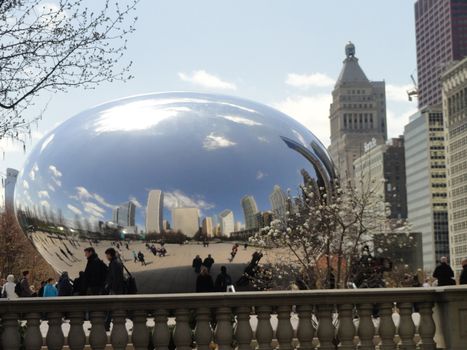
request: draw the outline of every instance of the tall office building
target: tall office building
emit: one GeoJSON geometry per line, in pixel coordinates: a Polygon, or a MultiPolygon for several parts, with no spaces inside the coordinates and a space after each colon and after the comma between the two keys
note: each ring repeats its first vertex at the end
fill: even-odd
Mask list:
{"type": "Polygon", "coordinates": [[[405,173],[404,139],[402,137],[390,139],[386,144],[377,145],[373,142],[368,143],[365,148],[365,153],[354,161],[355,177],[355,183],[358,188],[362,187],[366,189],[370,186],[376,197],[382,198],[381,206],[385,206],[387,202],[390,206],[390,219],[407,219],[407,201],[405,173]]]}
{"type": "Polygon", "coordinates": [[[172,208],[172,220],[173,230],[176,232],[180,231],[184,234],[189,237],[193,237],[197,233],[199,229],[199,208],[172,208]]]}
{"type": "Polygon", "coordinates": [[[416,40],[417,58],[418,86],[418,98],[419,108],[441,104],[442,98],[442,92],[440,78],[441,74],[446,68],[448,64],[455,60],[459,60],[467,56],[467,1],[463,0],[417,0],[415,5],[416,40]]]}
{"type": "Polygon", "coordinates": [[[433,271],[441,256],[449,256],[448,225],[446,182],[446,171],[443,118],[441,110],[434,108],[426,108],[411,117],[404,130],[406,175],[408,218],[413,232],[421,232],[422,238],[423,263],[426,270],[433,271]]]}
{"type": "Polygon", "coordinates": [[[355,46],[350,42],[345,48],[346,59],[342,62],[344,64],[332,93],[333,100],[330,108],[331,142],[329,149],[330,153],[339,173],[342,184],[352,183],[354,175],[353,162],[364,153],[364,144],[375,138],[377,144],[383,144],[387,139],[385,88],[385,81],[370,81],[361,68],[355,55],[355,46]]]}
{"type": "Polygon", "coordinates": [[[202,222],[202,233],[208,237],[212,237],[213,235],[213,225],[212,218],[210,217],[205,217],[202,222]]]}
{"type": "Polygon", "coordinates": [[[247,195],[242,198],[241,203],[243,209],[245,221],[245,225],[246,229],[252,229],[260,227],[257,219],[257,216],[258,210],[256,202],[253,196],[251,195],[247,195]]]}
{"type": "Polygon", "coordinates": [[[155,189],[149,191],[147,203],[146,222],[146,233],[160,233],[163,229],[163,191],[155,189]]]}
{"type": "Polygon", "coordinates": [[[15,169],[11,168],[6,168],[5,190],[4,194],[5,198],[5,210],[7,211],[11,211],[13,210],[14,202],[14,191],[19,171],[15,169]]]}
{"type": "Polygon", "coordinates": [[[112,214],[112,221],[116,224],[120,226],[125,227],[135,226],[135,219],[136,205],[132,201],[128,201],[121,204],[116,208],[113,209],[112,214]]]}
{"type": "Polygon", "coordinates": [[[269,199],[274,217],[278,219],[284,219],[286,215],[287,209],[287,205],[288,199],[286,193],[281,189],[279,185],[275,185],[273,191],[269,196],[269,199]]]}
{"type": "Polygon", "coordinates": [[[448,177],[447,185],[448,199],[450,249],[451,257],[451,266],[460,271],[462,258],[467,257],[467,58],[466,58],[454,65],[443,74],[442,79],[443,105],[443,114],[446,128],[445,132],[446,144],[447,171],[448,177]]]}
{"type": "Polygon", "coordinates": [[[228,209],[226,209],[219,214],[220,227],[221,235],[226,237],[230,237],[231,233],[236,231],[235,230],[235,226],[234,215],[232,211],[228,209]]]}

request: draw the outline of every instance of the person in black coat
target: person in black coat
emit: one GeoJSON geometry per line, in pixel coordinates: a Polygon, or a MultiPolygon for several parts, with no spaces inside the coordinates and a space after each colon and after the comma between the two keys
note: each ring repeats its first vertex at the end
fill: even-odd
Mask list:
{"type": "Polygon", "coordinates": [[[215,283],[215,287],[216,291],[222,292],[226,292],[229,285],[232,285],[232,281],[231,277],[227,272],[226,266],[221,266],[221,270],[220,274],[216,277],[215,283]]]}
{"type": "Polygon", "coordinates": [[[459,280],[459,284],[464,285],[462,284],[467,284],[467,258],[464,258],[461,263],[463,268],[461,272],[459,280]]]}
{"type": "Polygon", "coordinates": [[[205,266],[202,266],[200,273],[197,278],[196,283],[196,292],[199,293],[212,292],[214,289],[214,285],[213,280],[208,270],[205,266]]]}
{"type": "Polygon", "coordinates": [[[78,277],[74,279],[73,284],[73,295],[75,296],[79,296],[86,295],[86,292],[84,280],[84,271],[80,271],[78,277]]]}
{"type": "Polygon", "coordinates": [[[62,272],[62,273],[59,279],[57,287],[58,287],[58,296],[72,296],[73,292],[73,285],[71,281],[67,272],[62,272]]]}
{"type": "Polygon", "coordinates": [[[107,267],[103,261],[99,258],[95,251],[93,247],[89,247],[84,250],[87,260],[87,264],[84,273],[84,285],[83,287],[86,292],[86,295],[103,295],[107,276],[107,267]]]}
{"type": "Polygon", "coordinates": [[[201,268],[202,264],[202,260],[199,255],[195,255],[197,256],[193,259],[192,266],[194,269],[195,273],[200,273],[201,268]]]}
{"type": "Polygon", "coordinates": [[[124,292],[124,283],[123,264],[117,256],[116,252],[114,248],[108,248],[105,252],[107,258],[109,262],[107,277],[106,282],[106,290],[110,295],[123,294],[124,292]]]}
{"type": "Polygon", "coordinates": [[[447,262],[447,258],[445,257],[441,257],[440,262],[440,263],[435,269],[433,275],[433,277],[437,279],[438,281],[438,286],[444,286],[455,285],[454,274],[454,272],[447,262]]]}

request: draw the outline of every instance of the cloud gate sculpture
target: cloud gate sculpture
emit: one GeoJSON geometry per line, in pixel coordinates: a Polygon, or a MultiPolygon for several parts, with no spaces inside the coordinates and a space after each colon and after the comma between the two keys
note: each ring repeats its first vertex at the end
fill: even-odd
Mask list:
{"type": "Polygon", "coordinates": [[[210,253],[215,261],[211,273],[215,276],[224,264],[234,280],[240,277],[255,251],[255,247],[243,246],[245,240],[273,220],[284,216],[291,201],[287,196],[297,194],[305,173],[327,189],[334,177],[331,161],[324,147],[313,134],[297,122],[280,112],[264,105],[233,97],[194,93],[160,93],[126,98],[98,106],[68,119],[44,137],[30,154],[18,178],[15,193],[15,207],[17,218],[23,230],[39,252],[57,271],[68,271],[73,277],[85,268],[84,247],[93,246],[102,258],[106,248],[117,244],[126,266],[135,273],[140,291],[158,293],[194,291],[196,275],[192,267],[192,260],[197,254],[204,260],[210,253]],[[240,244],[235,260],[231,258],[231,250],[236,241],[240,244]],[[145,255],[145,264],[134,258],[140,251],[145,255]],[[206,236],[210,245],[202,244],[206,236]]]}

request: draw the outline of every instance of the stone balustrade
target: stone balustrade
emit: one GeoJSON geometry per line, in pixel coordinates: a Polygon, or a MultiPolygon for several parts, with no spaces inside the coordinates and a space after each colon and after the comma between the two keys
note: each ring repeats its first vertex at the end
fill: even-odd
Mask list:
{"type": "Polygon", "coordinates": [[[66,346],[73,350],[81,350],[87,347],[96,350],[102,350],[109,346],[117,350],[124,350],[130,346],[137,350],[199,349],[240,350],[270,350],[274,349],[289,350],[297,348],[301,350],[360,349],[445,349],[454,350],[467,349],[467,287],[435,288],[373,289],[226,293],[84,297],[40,298],[27,298],[15,300],[0,299],[0,310],[3,350],[39,350],[43,345],[52,350],[59,350],[66,346]],[[112,321],[111,331],[106,333],[106,321],[110,316],[112,321]]]}

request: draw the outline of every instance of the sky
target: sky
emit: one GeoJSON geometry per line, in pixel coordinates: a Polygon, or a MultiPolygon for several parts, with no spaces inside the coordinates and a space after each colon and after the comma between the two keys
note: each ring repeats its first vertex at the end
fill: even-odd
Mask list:
{"type": "MultiPolygon", "coordinates": [[[[98,104],[127,96],[151,92],[184,91],[215,92],[246,98],[272,106],[293,117],[313,132],[325,145],[329,144],[329,107],[333,86],[342,66],[345,45],[349,41],[353,41],[361,66],[370,80],[386,80],[388,137],[396,137],[402,133],[409,116],[416,110],[416,102],[408,102],[406,91],[412,87],[410,75],[415,73],[416,66],[413,1],[403,0],[380,1],[370,0],[228,0],[141,0],[137,8],[136,31],[130,36],[125,60],[133,62],[131,73],[136,77],[128,82],[104,83],[93,90],[75,89],[68,92],[41,96],[35,101],[38,107],[47,105],[41,121],[34,130],[24,153],[22,146],[0,141],[5,157],[0,162],[0,171],[3,175],[8,167],[21,169],[28,153],[46,133],[71,116],[98,104]]],[[[39,110],[34,108],[28,112],[31,117],[39,110]]],[[[92,0],[85,0],[94,7],[92,0]]]]}

